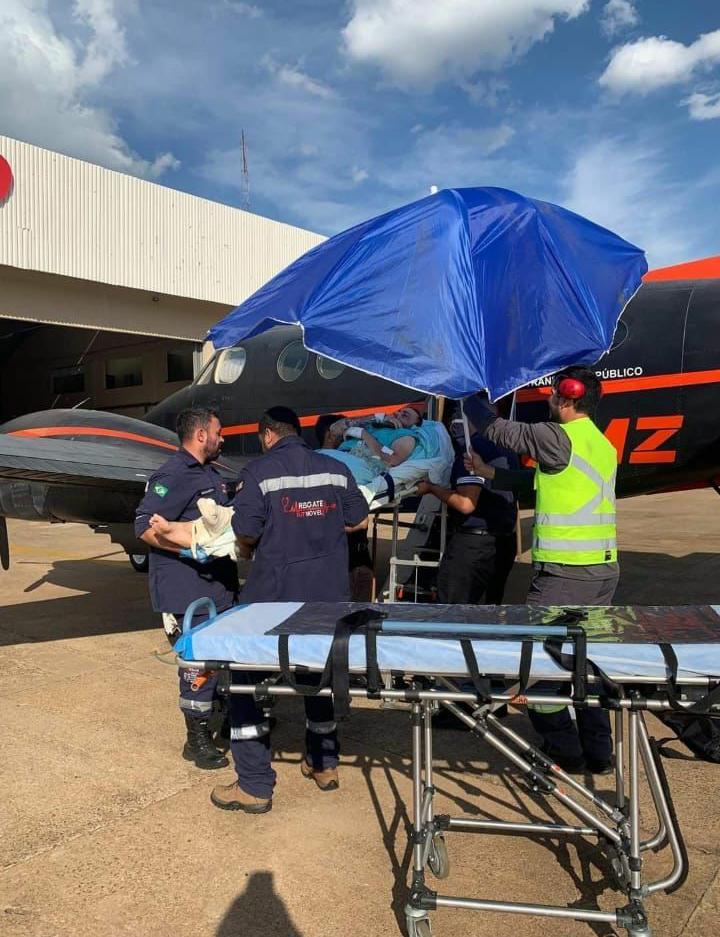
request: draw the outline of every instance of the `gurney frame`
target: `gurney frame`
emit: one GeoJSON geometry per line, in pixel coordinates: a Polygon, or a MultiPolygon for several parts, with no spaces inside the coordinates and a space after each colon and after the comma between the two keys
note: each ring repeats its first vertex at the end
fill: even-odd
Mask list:
{"type": "MultiPolygon", "coordinates": [[[[625,929],[630,937],[652,937],[644,900],[656,892],[672,893],[684,883],[688,872],[687,856],[661,760],[646,725],[643,712],[669,710],[668,702],[647,697],[635,687],[627,699],[615,701],[615,803],[610,803],[555,764],[541,751],[504,724],[492,711],[493,707],[510,704],[517,707],[546,704],[559,705],[573,702],[566,696],[496,694],[480,704],[476,694],[458,690],[448,679],[414,681],[408,689],[385,689],[370,695],[366,689],[349,689],[349,696],[407,702],[411,703],[413,818],[411,835],[412,851],[412,875],[409,898],[405,909],[407,937],[432,937],[430,913],[442,908],[511,913],[606,923],[625,929]],[[624,893],[627,903],[613,911],[444,895],[427,886],[426,871],[441,881],[450,873],[446,834],[454,831],[593,838],[606,857],[618,890],[624,893]],[[442,705],[486,743],[507,759],[524,777],[532,794],[557,799],[580,820],[582,825],[528,822],[522,823],[435,814],[433,775],[433,715],[442,705]],[[642,841],[640,829],[640,765],[644,768],[657,819],[657,830],[651,838],[642,841]],[[669,846],[673,863],[671,871],[661,879],[647,883],[642,878],[643,852],[661,850],[669,846]]],[[[256,685],[231,685],[228,691],[261,697],[298,695],[294,688],[264,681],[256,685]]],[[[601,706],[599,697],[588,696],[582,705],[601,706]]],[[[232,664],[229,669],[248,670],[247,666],[232,664]]],[[[698,684],[707,687],[708,680],[697,680],[698,684]]],[[[330,689],[322,689],[321,695],[331,695],[330,689]]]]}
{"type": "MultiPolygon", "coordinates": [[[[293,666],[289,656],[289,631],[278,631],[278,666],[217,661],[179,661],[180,665],[227,671],[261,671],[255,684],[229,682],[228,693],[252,694],[260,707],[269,708],[275,696],[333,695],[337,719],[347,715],[351,698],[406,702],[412,711],[412,878],[405,912],[408,937],[431,937],[430,913],[442,908],[503,912],[609,924],[626,930],[629,937],[652,937],[644,900],[659,891],[670,893],[682,886],[688,871],[687,856],[659,752],[646,727],[644,712],[682,711],[719,716],[720,685],[714,678],[678,674],[677,659],[670,645],[660,643],[667,666],[666,677],[634,676],[617,683],[587,657],[587,636],[574,609],[546,622],[512,625],[399,621],[377,607],[365,607],[339,618],[320,680],[310,685],[299,682],[307,668],[293,666]],[[427,885],[426,870],[442,881],[450,869],[445,835],[455,831],[592,838],[605,857],[618,890],[625,895],[625,903],[614,910],[525,903],[439,894],[427,885]],[[442,706],[513,765],[536,797],[556,799],[579,820],[579,824],[520,822],[457,817],[436,813],[433,774],[433,714],[442,706]],[[496,716],[500,706],[547,706],[600,707],[614,712],[616,757],[614,797],[611,802],[570,775],[496,716]],[[462,648],[471,685],[459,687],[446,675],[392,677],[402,685],[388,686],[378,666],[377,635],[446,636],[453,632],[462,648]],[[510,674],[480,674],[471,639],[490,634],[499,640],[523,640],[517,684],[498,693],[494,679],[510,680],[510,674]],[[537,693],[529,676],[533,645],[539,640],[562,671],[552,681],[567,685],[567,693],[537,693]],[[670,848],[672,868],[664,877],[650,882],[643,881],[643,853],[670,848]],[[640,814],[641,767],[647,782],[657,820],[657,831],[647,840],[641,839],[640,814]],[[365,666],[361,672],[350,671],[348,654],[351,635],[362,632],[365,643],[365,666]],[[366,683],[362,688],[350,685],[354,673],[366,683]]],[[[187,612],[184,630],[191,629],[187,612]]]]}
{"type": "MultiPolygon", "coordinates": [[[[644,905],[645,898],[660,890],[669,893],[679,887],[687,876],[687,857],[662,766],[651,741],[637,695],[615,713],[616,768],[615,775],[615,803],[610,803],[561,769],[543,753],[505,725],[494,715],[489,703],[470,713],[440,689],[436,690],[437,702],[426,698],[412,704],[413,819],[413,870],[410,897],[406,910],[408,937],[430,937],[429,911],[441,908],[504,912],[608,923],[625,929],[631,937],[650,937],[651,933],[644,905]],[[625,893],[627,903],[613,911],[459,897],[439,894],[426,885],[425,869],[441,880],[448,875],[449,865],[445,834],[454,831],[573,837],[593,837],[609,861],[618,888],[625,893]],[[524,776],[532,793],[558,799],[583,825],[483,820],[434,813],[432,712],[438,702],[505,758],[524,776]],[[661,849],[668,844],[674,861],[670,873],[658,881],[642,883],[642,852],[661,849]],[[658,830],[647,842],[640,839],[640,763],[644,768],[657,816],[658,830]],[[594,811],[583,805],[582,800],[590,803],[594,811]]],[[[492,701],[526,705],[567,702],[567,697],[527,696],[520,700],[501,695],[492,701]]],[[[452,689],[452,684],[441,679],[440,684],[452,689]]]]}

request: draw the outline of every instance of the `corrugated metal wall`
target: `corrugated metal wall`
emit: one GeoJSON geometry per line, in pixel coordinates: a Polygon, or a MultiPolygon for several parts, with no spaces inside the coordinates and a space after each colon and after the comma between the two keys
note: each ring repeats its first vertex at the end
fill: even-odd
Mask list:
{"type": "Polygon", "coordinates": [[[0,153],[12,167],[14,183],[11,193],[0,206],[0,264],[165,294],[231,305],[237,304],[294,259],[324,239],[319,235],[97,166],[5,137],[0,135],[0,153]]]}

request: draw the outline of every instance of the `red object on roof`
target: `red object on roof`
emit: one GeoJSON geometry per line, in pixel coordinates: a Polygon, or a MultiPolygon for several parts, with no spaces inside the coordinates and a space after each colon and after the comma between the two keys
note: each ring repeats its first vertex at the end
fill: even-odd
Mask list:
{"type": "Polygon", "coordinates": [[[671,280],[716,279],[720,279],[720,255],[648,271],[643,278],[643,282],[671,280]]]}
{"type": "Polygon", "coordinates": [[[13,181],[13,177],[11,167],[5,158],[0,155],[0,203],[9,195],[13,181]]]}

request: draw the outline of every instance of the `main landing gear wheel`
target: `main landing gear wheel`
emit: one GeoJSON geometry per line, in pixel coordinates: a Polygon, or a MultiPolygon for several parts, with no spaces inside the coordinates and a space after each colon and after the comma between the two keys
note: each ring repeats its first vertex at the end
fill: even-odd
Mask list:
{"type": "Polygon", "coordinates": [[[450,865],[446,843],[442,833],[436,833],[433,837],[431,847],[428,856],[428,865],[434,876],[438,879],[443,879],[447,878],[450,872],[450,865]]]}
{"type": "Polygon", "coordinates": [[[129,554],[128,558],[131,565],[136,572],[143,573],[147,573],[149,565],[149,558],[148,554],[129,554]]]}
{"type": "Polygon", "coordinates": [[[419,918],[406,915],[406,927],[408,937],[432,937],[432,930],[430,921],[428,917],[421,917],[419,918]]]}

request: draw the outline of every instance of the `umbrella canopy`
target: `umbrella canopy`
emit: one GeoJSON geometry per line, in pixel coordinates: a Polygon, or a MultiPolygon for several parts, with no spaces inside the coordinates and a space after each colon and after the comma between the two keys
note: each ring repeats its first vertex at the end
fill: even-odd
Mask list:
{"type": "Polygon", "coordinates": [[[591,364],[609,349],[620,313],[639,285],[647,265],[642,251],[613,233],[563,208],[498,188],[448,189],[370,220],[332,237],[296,260],[213,327],[207,337],[218,347],[229,347],[278,323],[301,324],[306,348],[353,367],[424,392],[458,398],[484,388],[495,399],[571,363],[591,364]]]}

